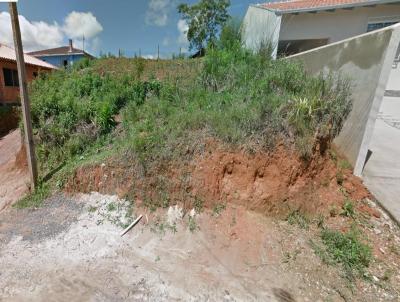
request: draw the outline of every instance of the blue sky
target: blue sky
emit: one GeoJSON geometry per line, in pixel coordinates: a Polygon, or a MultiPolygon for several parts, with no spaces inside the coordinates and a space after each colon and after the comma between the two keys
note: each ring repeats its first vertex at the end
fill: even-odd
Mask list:
{"type": "MultiPolygon", "coordinates": [[[[69,36],[77,34],[83,28],[77,24],[81,20],[85,19],[87,28],[86,49],[98,55],[100,51],[104,53],[111,52],[117,54],[120,47],[126,55],[132,56],[141,50],[142,55],[155,55],[159,43],[161,55],[167,56],[179,52],[180,47],[188,48],[178,27],[179,17],[176,7],[180,2],[193,3],[197,1],[193,0],[182,1],[176,0],[36,0],[19,0],[18,4],[19,14],[26,18],[23,26],[29,29],[23,29],[24,47],[31,51],[37,48],[44,48],[60,44],[66,44],[69,36]],[[70,18],[70,26],[66,29],[66,18],[74,11],[80,13],[86,13],[70,18]],[[38,39],[40,33],[44,34],[44,38],[38,39]]],[[[247,9],[248,5],[255,2],[250,0],[231,0],[230,14],[234,16],[243,17],[247,9]]],[[[3,17],[3,24],[7,24],[6,14],[8,7],[4,4],[0,4],[0,17],[3,17]]],[[[4,38],[7,34],[0,18],[0,42],[5,43],[4,38]]],[[[74,37],[75,47],[82,48],[81,38],[74,37]]]]}

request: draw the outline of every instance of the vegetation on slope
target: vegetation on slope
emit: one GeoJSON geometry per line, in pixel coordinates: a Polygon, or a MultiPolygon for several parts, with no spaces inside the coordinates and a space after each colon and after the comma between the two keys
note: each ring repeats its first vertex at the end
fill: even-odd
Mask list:
{"type": "Polygon", "coordinates": [[[142,59],[122,59],[132,67],[121,70],[106,66],[111,62],[115,63],[119,59],[103,59],[92,62],[84,61],[74,68],[45,75],[31,85],[33,126],[37,142],[37,150],[42,176],[63,163],[85,152],[94,144],[102,144],[112,138],[115,144],[135,154],[143,161],[153,161],[160,157],[172,157],[196,139],[195,134],[200,132],[218,138],[229,144],[255,149],[263,149],[274,146],[278,138],[295,144],[306,159],[310,154],[314,139],[321,136],[332,138],[338,133],[351,107],[348,82],[328,77],[314,77],[307,75],[300,64],[284,60],[271,60],[269,48],[264,46],[257,54],[242,48],[238,26],[231,22],[223,29],[218,46],[208,49],[206,57],[195,64],[188,60],[168,61],[176,73],[166,76],[168,69],[161,72],[155,68],[146,73],[146,66],[154,64],[142,59]],[[118,131],[118,136],[113,132],[117,124],[116,119],[120,114],[123,118],[123,131],[118,131]],[[176,69],[176,64],[189,66],[191,68],[176,69]]]}

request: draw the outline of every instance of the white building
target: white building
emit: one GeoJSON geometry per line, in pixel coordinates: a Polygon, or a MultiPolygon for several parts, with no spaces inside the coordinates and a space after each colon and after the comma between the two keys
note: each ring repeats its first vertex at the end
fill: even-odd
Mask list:
{"type": "Polygon", "coordinates": [[[400,0],[394,0],[290,0],[286,1],[259,4],[250,6],[244,19],[244,40],[247,47],[251,49],[257,50],[262,42],[271,44],[274,48],[274,56],[293,54],[338,41],[400,22],[400,0]]]}

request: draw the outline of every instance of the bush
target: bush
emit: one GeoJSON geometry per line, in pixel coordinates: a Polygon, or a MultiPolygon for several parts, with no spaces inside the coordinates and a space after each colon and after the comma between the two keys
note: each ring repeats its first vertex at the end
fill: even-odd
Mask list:
{"type": "Polygon", "coordinates": [[[31,87],[32,113],[33,126],[38,145],[37,154],[42,168],[51,169],[69,158],[82,152],[92,143],[103,135],[110,133],[115,126],[114,116],[129,102],[142,104],[149,93],[159,95],[161,84],[155,80],[148,82],[136,80],[128,74],[116,77],[106,74],[102,76],[91,69],[91,61],[83,61],[69,70],[61,70],[41,77],[32,83],[31,87]]]}

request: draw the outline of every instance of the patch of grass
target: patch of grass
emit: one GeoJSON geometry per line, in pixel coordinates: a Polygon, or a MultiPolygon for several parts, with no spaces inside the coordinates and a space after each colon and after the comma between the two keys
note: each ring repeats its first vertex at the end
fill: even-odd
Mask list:
{"type": "Polygon", "coordinates": [[[225,210],[226,206],[227,205],[220,203],[218,203],[214,205],[212,211],[212,215],[215,217],[221,216],[219,215],[225,210]]]}
{"type": "Polygon", "coordinates": [[[310,220],[302,213],[298,210],[296,210],[291,212],[290,212],[286,219],[290,225],[296,225],[303,229],[308,229],[309,227],[310,220]]]}
{"type": "Polygon", "coordinates": [[[317,255],[326,263],[331,265],[340,264],[349,280],[353,280],[357,277],[362,277],[365,275],[365,271],[373,259],[372,254],[371,247],[361,241],[359,232],[353,227],[351,230],[345,233],[333,230],[325,229],[321,231],[321,239],[324,246],[321,247],[312,242],[312,246],[317,255]]]}
{"type": "Polygon", "coordinates": [[[193,204],[194,208],[196,212],[196,213],[200,213],[202,212],[204,207],[204,203],[202,199],[196,196],[193,204]]]}
{"type": "Polygon", "coordinates": [[[338,167],[341,169],[350,170],[352,169],[352,165],[345,159],[340,159],[338,162],[338,167]]]}
{"type": "Polygon", "coordinates": [[[110,212],[117,210],[117,205],[114,203],[112,202],[107,205],[107,210],[110,212]]]}
{"type": "Polygon", "coordinates": [[[12,206],[19,209],[28,208],[35,208],[40,207],[45,199],[50,196],[50,188],[48,184],[44,183],[38,186],[34,193],[28,195],[21,199],[12,206]]]}
{"type": "Polygon", "coordinates": [[[98,207],[92,206],[91,205],[88,209],[88,212],[92,213],[97,211],[98,207]]]}
{"type": "Polygon", "coordinates": [[[344,204],[343,205],[341,214],[342,216],[354,218],[355,217],[355,213],[354,204],[350,199],[346,199],[344,204]]]}
{"type": "Polygon", "coordinates": [[[190,216],[189,215],[188,222],[189,229],[192,233],[193,232],[199,229],[199,227],[194,217],[190,216]]]}

